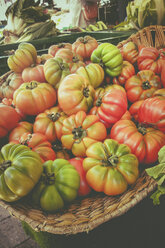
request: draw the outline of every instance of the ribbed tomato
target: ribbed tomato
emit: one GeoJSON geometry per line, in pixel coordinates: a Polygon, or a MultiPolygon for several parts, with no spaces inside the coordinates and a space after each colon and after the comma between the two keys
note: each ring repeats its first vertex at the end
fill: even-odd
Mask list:
{"type": "Polygon", "coordinates": [[[156,129],[152,127],[148,127],[144,125],[140,124],[135,125],[134,121],[128,120],[120,120],[114,124],[111,130],[110,137],[115,140],[119,142],[120,144],[124,144],[128,145],[131,149],[132,153],[136,155],[143,168],[145,167],[145,164],[150,164],[150,165],[156,162],[158,158],[158,153],[161,147],[165,145],[165,134],[159,130],[156,129]]]}

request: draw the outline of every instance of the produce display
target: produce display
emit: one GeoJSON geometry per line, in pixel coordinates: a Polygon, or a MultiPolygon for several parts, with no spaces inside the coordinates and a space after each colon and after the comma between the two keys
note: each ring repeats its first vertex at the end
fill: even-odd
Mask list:
{"type": "Polygon", "coordinates": [[[33,40],[44,37],[48,37],[54,35],[58,35],[59,31],[56,27],[56,23],[52,20],[51,21],[51,16],[47,13],[44,7],[40,5],[41,1],[29,0],[17,0],[9,6],[5,13],[7,20],[7,24],[3,30],[3,35],[0,39],[0,43],[3,44],[8,44],[18,42],[23,42],[33,40]]]}
{"type": "Polygon", "coordinates": [[[121,195],[133,186],[144,170],[159,182],[159,187],[153,198],[155,203],[159,203],[159,196],[164,194],[165,163],[164,158],[165,136],[165,85],[164,81],[165,69],[165,62],[164,49],[157,49],[153,47],[137,46],[132,42],[128,42],[121,49],[110,43],[98,43],[92,36],[79,37],[73,44],[67,43],[55,44],[48,48],[48,53],[39,56],[37,50],[32,44],[25,42],[20,43],[14,54],[9,56],[8,61],[9,72],[0,85],[0,141],[1,145],[0,158],[0,199],[7,202],[14,202],[27,197],[31,200],[33,206],[52,213],[65,208],[77,198],[89,197],[96,191],[109,197],[121,195]]]}

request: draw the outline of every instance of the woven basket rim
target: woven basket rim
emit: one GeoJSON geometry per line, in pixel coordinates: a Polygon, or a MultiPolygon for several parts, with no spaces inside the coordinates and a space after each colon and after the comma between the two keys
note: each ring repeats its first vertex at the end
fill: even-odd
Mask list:
{"type": "MultiPolygon", "coordinates": [[[[143,171],[134,185],[128,189],[125,193],[120,196],[114,197],[107,196],[100,193],[97,193],[88,197],[80,199],[76,199],[73,203],[62,211],[58,213],[53,214],[49,214],[44,212],[40,209],[35,209],[31,207],[30,203],[23,203],[19,202],[13,203],[7,203],[1,200],[0,205],[10,212],[11,215],[17,218],[22,221],[24,221],[31,226],[32,229],[36,231],[43,231],[48,232],[54,234],[66,234],[68,235],[91,231],[98,226],[114,218],[122,215],[150,194],[156,187],[156,182],[143,171]]],[[[125,44],[130,41],[134,42],[138,45],[143,44],[149,46],[154,46],[158,48],[165,47],[165,26],[153,25],[140,30],[136,33],[131,35],[128,39],[118,43],[117,47],[120,49],[125,44]],[[156,35],[153,41],[153,33],[156,35]]]]}

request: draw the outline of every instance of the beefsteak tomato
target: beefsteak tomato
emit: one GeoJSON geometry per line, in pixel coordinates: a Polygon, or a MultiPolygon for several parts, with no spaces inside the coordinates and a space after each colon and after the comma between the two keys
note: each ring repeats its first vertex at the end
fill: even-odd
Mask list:
{"type": "Polygon", "coordinates": [[[107,135],[107,131],[105,125],[99,121],[99,120],[98,116],[94,115],[87,115],[84,111],[80,111],[70,116],[63,121],[62,133],[61,140],[63,146],[72,151],[72,153],[76,156],[81,157],[85,157],[86,155],[86,149],[92,144],[98,141],[101,141],[105,139],[107,135]]]}
{"type": "Polygon", "coordinates": [[[156,129],[152,127],[146,127],[145,125],[139,124],[135,125],[134,121],[128,120],[120,120],[114,124],[111,130],[110,134],[110,138],[111,138],[117,141],[121,144],[125,144],[129,146],[133,154],[135,154],[138,159],[140,164],[141,164],[142,168],[145,168],[145,165],[153,164],[157,161],[158,157],[158,153],[161,147],[165,145],[165,134],[159,130],[156,129]]]}
{"type": "Polygon", "coordinates": [[[88,112],[92,106],[95,95],[95,91],[93,87],[87,79],[77,74],[72,74],[67,76],[66,76],[61,83],[58,90],[58,101],[60,106],[64,112],[68,115],[74,114],[81,110],[88,112]]]}
{"type": "Polygon", "coordinates": [[[36,116],[35,121],[33,127],[34,133],[40,133],[46,136],[48,141],[53,142],[57,139],[59,140],[61,139],[62,131],[62,124],[64,120],[67,116],[59,107],[60,106],[56,106],[49,109],[45,110],[45,112],[41,113],[40,114],[36,116]]]}
{"type": "Polygon", "coordinates": [[[56,102],[56,91],[50,84],[46,83],[40,83],[36,81],[32,81],[30,82],[24,83],[14,92],[13,99],[14,103],[18,109],[22,112],[28,115],[36,115],[40,113],[53,106],[56,102]]]}
{"type": "Polygon", "coordinates": [[[8,144],[3,146],[0,153],[0,198],[5,201],[10,202],[15,201],[23,197],[29,193],[37,183],[40,177],[43,170],[42,163],[41,159],[37,153],[32,151],[27,147],[23,145],[17,144],[8,144]]]}
{"type": "Polygon", "coordinates": [[[102,43],[92,52],[91,56],[91,60],[93,63],[97,63],[100,64],[108,75],[114,77],[119,76],[122,70],[123,59],[120,51],[115,45],[108,43],[102,43]]]}
{"type": "Polygon", "coordinates": [[[82,57],[83,57],[84,60],[88,60],[90,57],[93,51],[98,47],[98,43],[96,39],[92,37],[87,35],[88,36],[82,37],[77,38],[77,39],[72,45],[72,49],[74,52],[82,57]]]}
{"type": "Polygon", "coordinates": [[[160,98],[155,96],[156,97],[145,99],[138,110],[138,116],[139,122],[149,124],[165,133],[165,97],[160,98]]]}
{"type": "Polygon", "coordinates": [[[42,209],[46,211],[53,212],[54,212],[64,207],[65,203],[69,202],[69,203],[73,201],[77,196],[80,183],[80,178],[78,173],[76,170],[67,160],[63,159],[57,159],[53,161],[50,161],[52,160],[46,161],[43,165],[43,172],[38,184],[37,184],[32,193],[32,198],[34,203],[37,205],[41,206],[42,209]]]}
{"type": "Polygon", "coordinates": [[[127,97],[129,101],[133,103],[133,102],[151,97],[152,97],[155,91],[161,88],[161,84],[160,77],[150,70],[141,70],[143,71],[139,71],[138,73],[127,80],[125,85],[125,89],[127,93],[127,97]]]}
{"type": "Polygon", "coordinates": [[[127,190],[128,185],[134,184],[138,177],[139,173],[138,164],[138,160],[135,155],[131,154],[131,149],[126,145],[120,144],[116,141],[112,139],[107,139],[103,142],[98,142],[93,144],[87,149],[86,153],[86,157],[83,162],[83,167],[86,172],[86,178],[87,182],[91,188],[98,192],[103,192],[107,195],[117,195],[121,194],[127,190]]]}

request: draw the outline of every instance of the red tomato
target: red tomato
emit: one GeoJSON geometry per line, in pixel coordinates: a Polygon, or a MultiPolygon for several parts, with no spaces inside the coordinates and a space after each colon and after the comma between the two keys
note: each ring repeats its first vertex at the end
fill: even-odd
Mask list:
{"type": "Polygon", "coordinates": [[[72,151],[73,155],[79,157],[85,157],[86,155],[86,149],[92,144],[98,141],[100,141],[104,140],[107,136],[107,132],[106,128],[103,123],[100,122],[98,116],[94,115],[87,115],[84,111],[80,111],[64,119],[62,128],[62,132],[61,141],[64,147],[72,151]]]}
{"type": "Polygon", "coordinates": [[[25,68],[22,73],[22,77],[24,82],[28,82],[35,81],[42,83],[42,82],[46,82],[45,76],[44,74],[43,65],[39,64],[41,65],[33,65],[30,67],[25,68]]]}
{"type": "Polygon", "coordinates": [[[146,164],[152,164],[156,162],[158,158],[158,153],[161,147],[165,146],[165,134],[159,130],[156,129],[151,127],[145,127],[144,125],[140,124],[135,125],[134,121],[128,120],[120,120],[114,124],[111,130],[110,136],[111,138],[117,141],[121,144],[125,144],[129,146],[133,154],[135,154],[139,161],[139,163],[143,164],[143,168],[146,164]]]}
{"type": "Polygon", "coordinates": [[[72,50],[72,44],[68,43],[60,43],[56,45],[51,45],[48,50],[48,54],[52,54],[50,55],[55,56],[58,50],[65,48],[72,50]]]}
{"type": "Polygon", "coordinates": [[[130,106],[129,111],[130,113],[132,118],[136,121],[138,121],[138,111],[141,105],[144,101],[145,100],[140,100],[135,102],[130,106]]]}
{"type": "Polygon", "coordinates": [[[159,98],[161,97],[152,97],[154,98],[149,98],[143,101],[143,102],[140,106],[139,110],[138,111],[138,116],[139,122],[150,124],[154,127],[158,128],[160,130],[165,133],[165,97],[159,98]]]}
{"type": "Polygon", "coordinates": [[[151,97],[152,97],[155,91],[161,88],[161,86],[160,77],[150,70],[141,70],[143,71],[139,71],[138,73],[127,80],[125,85],[125,89],[127,93],[127,97],[130,102],[133,102],[151,97]]]}
{"type": "Polygon", "coordinates": [[[164,88],[165,88],[165,62],[162,67],[161,76],[161,81],[164,88]]]}
{"type": "Polygon", "coordinates": [[[15,128],[11,131],[9,137],[9,141],[18,141],[23,134],[26,133],[31,134],[33,131],[33,124],[32,124],[28,122],[24,121],[25,122],[19,122],[15,128]]]}
{"type": "Polygon", "coordinates": [[[52,148],[51,143],[47,141],[46,137],[43,135],[39,133],[35,133],[31,134],[27,133],[23,133],[18,141],[13,141],[13,143],[19,143],[27,146],[32,149],[30,150],[37,152],[40,157],[43,163],[44,162],[48,160],[53,160],[53,162],[56,158],[56,155],[53,149],[52,148]]]}
{"type": "Polygon", "coordinates": [[[0,138],[1,138],[7,135],[9,131],[13,130],[12,129],[16,127],[17,123],[19,122],[19,118],[20,118],[18,114],[15,109],[10,106],[0,103],[0,138]]]}
{"type": "Polygon", "coordinates": [[[127,82],[125,81],[128,80],[131,76],[135,75],[135,69],[133,65],[129,62],[127,61],[123,61],[122,70],[119,76],[118,77],[114,77],[113,79],[113,83],[116,84],[123,85],[127,82]]]}
{"type": "Polygon", "coordinates": [[[84,196],[89,194],[91,190],[91,189],[88,184],[86,180],[86,172],[84,171],[83,164],[83,158],[76,157],[69,160],[69,161],[75,168],[79,174],[80,176],[80,185],[78,193],[79,196],[84,196]]]}
{"type": "Polygon", "coordinates": [[[72,48],[75,53],[81,56],[86,60],[88,60],[90,57],[93,51],[98,47],[98,43],[96,39],[92,37],[87,35],[88,36],[76,38],[78,39],[72,44],[72,48]]]}
{"type": "Polygon", "coordinates": [[[94,106],[90,111],[90,114],[96,114],[103,123],[107,123],[106,127],[110,126],[120,119],[126,111],[127,109],[127,99],[126,94],[124,90],[121,86],[116,85],[119,88],[115,88],[115,85],[113,86],[109,86],[104,89],[100,90],[102,88],[98,88],[96,91],[96,95],[95,99],[94,106]],[[121,91],[120,86],[122,89],[121,91]]]}
{"type": "Polygon", "coordinates": [[[138,59],[137,58],[138,65],[138,69],[141,70],[151,70],[156,73],[159,74],[161,72],[162,64],[165,63],[165,59],[160,56],[161,52],[157,48],[153,47],[142,47],[139,52],[138,59]]]}

